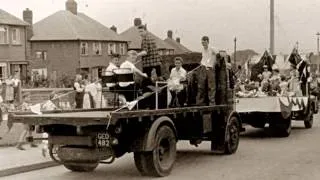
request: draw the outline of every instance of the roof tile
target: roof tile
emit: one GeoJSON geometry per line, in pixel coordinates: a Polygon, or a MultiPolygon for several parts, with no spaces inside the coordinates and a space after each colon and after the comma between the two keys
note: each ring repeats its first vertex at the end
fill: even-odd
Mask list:
{"type": "Polygon", "coordinates": [[[0,10],[0,24],[13,25],[23,26],[27,26],[30,25],[26,22],[20,19],[1,9],[0,10]]]}
{"type": "Polygon", "coordinates": [[[76,15],[68,11],[61,10],[34,24],[33,26],[34,36],[30,39],[33,41],[59,40],[85,40],[120,41],[127,41],[116,33],[110,29],[98,22],[87,16],[83,13],[79,13],[76,15]]]}
{"type": "MultiPolygon", "coordinates": [[[[129,45],[129,49],[141,49],[141,43],[142,39],[137,28],[138,27],[133,26],[132,27],[121,33],[122,36],[130,41],[129,45]]],[[[161,39],[149,31],[148,32],[149,34],[155,41],[158,49],[173,49],[175,48],[161,39]]]]}

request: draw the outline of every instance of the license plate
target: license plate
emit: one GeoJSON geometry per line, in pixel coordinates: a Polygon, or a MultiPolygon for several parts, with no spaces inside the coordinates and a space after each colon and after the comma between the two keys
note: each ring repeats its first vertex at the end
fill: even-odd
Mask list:
{"type": "Polygon", "coordinates": [[[110,147],[110,135],[107,133],[98,133],[97,135],[97,139],[96,143],[98,147],[110,147]]]}

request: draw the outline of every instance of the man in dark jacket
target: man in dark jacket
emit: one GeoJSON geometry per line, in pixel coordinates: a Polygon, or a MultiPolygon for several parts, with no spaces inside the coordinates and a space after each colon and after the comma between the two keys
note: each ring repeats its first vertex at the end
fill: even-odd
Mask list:
{"type": "Polygon", "coordinates": [[[142,38],[141,46],[142,52],[143,50],[145,54],[146,55],[142,56],[142,60],[143,72],[147,74],[150,78],[152,69],[155,68],[158,76],[160,76],[162,75],[161,68],[161,59],[158,53],[157,45],[156,45],[155,41],[150,35],[147,31],[145,26],[142,25],[138,27],[139,32],[142,38]]]}

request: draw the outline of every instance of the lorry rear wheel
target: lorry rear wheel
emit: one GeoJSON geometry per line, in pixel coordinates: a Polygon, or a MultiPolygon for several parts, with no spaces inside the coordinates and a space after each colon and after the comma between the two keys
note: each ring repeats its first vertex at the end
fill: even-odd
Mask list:
{"type": "Polygon", "coordinates": [[[98,162],[93,162],[95,163],[67,163],[62,165],[66,166],[64,167],[72,171],[79,172],[90,172],[94,170],[98,166],[98,162]]]}
{"type": "Polygon", "coordinates": [[[312,128],[313,124],[313,114],[314,112],[312,107],[311,106],[309,112],[304,121],[305,128],[309,129],[312,128]]]}
{"type": "Polygon", "coordinates": [[[225,145],[225,154],[232,154],[236,152],[238,148],[239,143],[240,129],[240,124],[239,120],[236,116],[232,116],[230,120],[230,124],[228,125],[226,129],[227,137],[226,137],[227,139],[225,145]]]}
{"type": "Polygon", "coordinates": [[[171,127],[165,125],[160,127],[157,131],[154,141],[155,145],[154,149],[150,152],[136,152],[134,155],[135,163],[137,168],[143,176],[144,175],[163,177],[169,175],[173,167],[176,157],[176,139],[175,134],[171,127]]]}

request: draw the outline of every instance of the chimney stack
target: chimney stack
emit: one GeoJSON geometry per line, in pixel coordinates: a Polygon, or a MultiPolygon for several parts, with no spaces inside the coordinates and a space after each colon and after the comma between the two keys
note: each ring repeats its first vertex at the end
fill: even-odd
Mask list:
{"type": "Polygon", "coordinates": [[[173,34],[172,30],[168,30],[167,35],[168,38],[172,39],[173,34]]]}
{"type": "Polygon", "coordinates": [[[142,25],[142,21],[141,18],[135,18],[134,21],[134,26],[137,26],[135,27],[142,25]]]}
{"type": "Polygon", "coordinates": [[[180,44],[180,38],[178,36],[176,39],[176,42],[180,44]]]}
{"type": "Polygon", "coordinates": [[[27,8],[23,12],[23,20],[28,23],[29,23],[29,27],[28,25],[25,30],[26,30],[26,59],[29,60],[31,59],[31,44],[29,40],[30,40],[33,35],[33,12],[27,8]]]}
{"type": "Polygon", "coordinates": [[[23,19],[24,21],[29,23],[31,26],[33,23],[33,13],[30,9],[29,11],[29,8],[26,8],[23,12],[23,19]]]}
{"type": "Polygon", "coordinates": [[[113,26],[109,28],[114,31],[116,34],[117,32],[117,27],[113,25],[113,26]]]}
{"type": "Polygon", "coordinates": [[[32,29],[33,23],[33,12],[27,8],[27,9],[23,11],[23,20],[31,25],[30,26],[26,27],[27,40],[31,40],[30,39],[33,35],[33,27],[32,29]]]}
{"type": "Polygon", "coordinates": [[[66,3],[66,10],[69,11],[75,15],[77,15],[77,2],[76,4],[75,0],[67,0],[66,3]]]}

